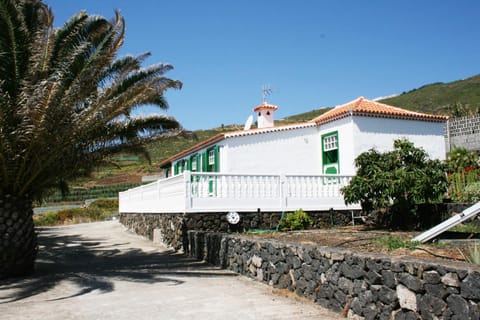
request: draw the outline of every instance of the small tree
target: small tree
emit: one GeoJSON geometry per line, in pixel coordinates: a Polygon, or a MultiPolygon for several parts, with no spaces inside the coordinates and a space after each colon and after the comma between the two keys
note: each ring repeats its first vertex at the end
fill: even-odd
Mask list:
{"type": "Polygon", "coordinates": [[[367,213],[377,209],[390,208],[392,212],[392,219],[389,227],[405,228],[407,221],[406,216],[412,214],[415,204],[439,202],[447,189],[447,180],[445,172],[445,164],[438,160],[431,160],[423,149],[414,147],[413,143],[403,139],[394,141],[394,150],[383,154],[373,149],[359,155],[354,161],[357,168],[357,173],[348,186],[344,187],[341,191],[347,204],[360,202],[363,210],[367,213]]]}

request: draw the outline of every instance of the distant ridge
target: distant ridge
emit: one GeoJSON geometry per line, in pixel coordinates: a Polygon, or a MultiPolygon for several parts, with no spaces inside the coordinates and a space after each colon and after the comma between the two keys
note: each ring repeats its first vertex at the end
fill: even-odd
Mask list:
{"type": "Polygon", "coordinates": [[[428,84],[393,97],[384,98],[378,101],[386,104],[420,112],[456,116],[479,113],[480,109],[480,75],[476,75],[466,79],[445,83],[440,82],[436,83],[428,84]]]}

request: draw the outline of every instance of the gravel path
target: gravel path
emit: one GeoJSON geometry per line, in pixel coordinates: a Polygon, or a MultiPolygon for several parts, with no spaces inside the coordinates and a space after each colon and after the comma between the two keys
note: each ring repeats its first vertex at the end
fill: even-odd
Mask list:
{"type": "Polygon", "coordinates": [[[265,319],[340,319],[339,315],[324,309],[310,302],[285,297],[265,285],[175,253],[163,247],[128,232],[116,221],[45,228],[39,230],[40,253],[37,262],[37,271],[34,276],[0,282],[0,319],[120,319],[226,319],[230,320],[265,319]]]}

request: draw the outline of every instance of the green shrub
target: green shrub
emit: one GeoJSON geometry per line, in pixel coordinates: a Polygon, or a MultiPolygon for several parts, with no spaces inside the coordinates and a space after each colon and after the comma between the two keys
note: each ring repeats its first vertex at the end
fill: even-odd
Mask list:
{"type": "Polygon", "coordinates": [[[373,242],[387,247],[389,251],[391,251],[402,248],[413,249],[421,243],[419,242],[414,242],[409,240],[405,240],[401,238],[392,236],[386,236],[381,238],[373,240],[373,242]]]}
{"type": "Polygon", "coordinates": [[[469,202],[472,203],[480,201],[480,180],[479,182],[475,182],[470,184],[465,187],[463,194],[463,198],[465,202],[469,202]]]}
{"type": "Polygon", "coordinates": [[[403,139],[394,141],[394,150],[382,153],[374,149],[361,153],[355,160],[355,166],[358,168],[356,174],[351,180],[349,184],[341,189],[346,204],[353,204],[360,203],[364,212],[369,213],[386,209],[392,214],[389,224],[381,227],[397,229],[409,229],[418,224],[418,216],[415,205],[427,203],[440,203],[448,187],[447,178],[445,173],[446,165],[438,159],[432,161],[425,150],[415,147],[413,143],[403,139]],[[406,214],[412,216],[412,219],[405,219],[406,214]]]}
{"type": "Polygon", "coordinates": [[[105,220],[110,216],[118,211],[118,199],[98,199],[86,207],[65,209],[54,212],[48,212],[45,214],[36,216],[34,220],[36,226],[41,226],[56,225],[88,222],[101,221],[105,220]]]}
{"type": "Polygon", "coordinates": [[[279,230],[283,231],[298,230],[303,230],[308,228],[314,223],[311,217],[301,209],[294,212],[287,213],[285,217],[279,222],[279,230]]]}
{"type": "Polygon", "coordinates": [[[468,150],[462,147],[458,147],[450,151],[449,156],[446,161],[448,167],[448,171],[452,173],[462,171],[466,168],[469,167],[473,168],[477,168],[477,163],[479,159],[476,153],[468,150]]]}
{"type": "Polygon", "coordinates": [[[49,211],[43,214],[34,216],[34,224],[37,226],[50,226],[55,225],[58,223],[59,219],[58,212],[54,211],[49,211]]]}
{"type": "Polygon", "coordinates": [[[468,195],[465,194],[466,188],[472,185],[480,182],[480,169],[469,169],[467,170],[463,170],[453,173],[449,174],[448,180],[449,184],[449,197],[453,200],[457,202],[470,202],[469,197],[473,197],[475,192],[474,189],[478,189],[478,186],[473,186],[469,188],[468,195]]]}

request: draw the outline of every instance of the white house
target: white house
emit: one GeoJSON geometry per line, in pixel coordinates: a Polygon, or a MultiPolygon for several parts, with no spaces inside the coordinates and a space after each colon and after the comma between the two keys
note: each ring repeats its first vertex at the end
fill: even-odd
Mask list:
{"type": "Polygon", "coordinates": [[[443,116],[425,114],[406,110],[387,105],[360,97],[352,102],[333,108],[328,112],[308,122],[274,127],[273,114],[278,107],[264,103],[253,110],[258,113],[258,128],[249,130],[219,134],[171,157],[162,162],[161,166],[169,169],[175,175],[187,170],[195,172],[213,172],[243,174],[299,174],[308,175],[331,174],[355,175],[354,159],[361,153],[373,148],[381,152],[391,150],[395,139],[404,138],[425,149],[432,159],[445,159],[444,125],[447,118],[443,116]]]}
{"type": "Polygon", "coordinates": [[[136,193],[151,194],[144,197],[140,206],[150,206],[147,211],[152,212],[175,211],[179,208],[167,209],[169,200],[164,197],[147,205],[144,200],[149,197],[161,197],[159,190],[173,181],[181,181],[189,186],[182,185],[185,201],[181,201],[181,212],[192,210],[208,211],[231,210],[246,211],[258,208],[274,211],[299,208],[317,210],[332,208],[346,209],[339,190],[355,173],[354,158],[373,147],[381,152],[391,150],[395,139],[405,138],[422,148],[434,159],[445,159],[444,125],[448,117],[419,113],[387,105],[360,97],[354,101],[338,106],[308,122],[279,126],[274,126],[274,113],[279,107],[264,102],[256,108],[258,128],[219,134],[178,153],[162,162],[161,166],[169,173],[170,178],[154,183],[151,187],[143,186],[120,194],[120,211],[129,212],[138,212],[139,205],[131,205],[136,193]],[[149,208],[158,204],[163,208],[149,208]],[[157,190],[146,192],[148,188],[157,190]]]}

